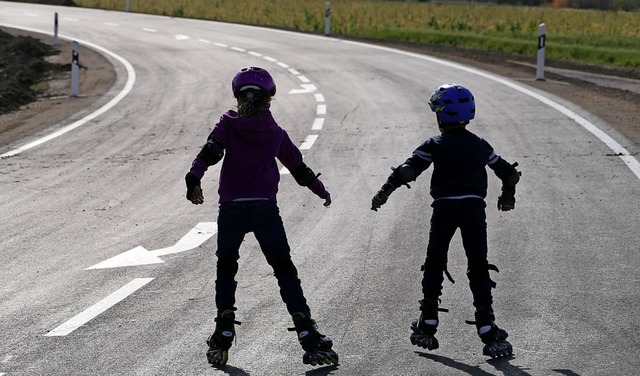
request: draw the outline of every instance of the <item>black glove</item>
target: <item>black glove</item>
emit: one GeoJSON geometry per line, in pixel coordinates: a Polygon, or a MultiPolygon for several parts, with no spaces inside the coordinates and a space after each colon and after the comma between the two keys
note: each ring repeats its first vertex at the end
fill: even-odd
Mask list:
{"type": "Polygon", "coordinates": [[[198,179],[195,175],[190,172],[188,172],[185,177],[185,178],[187,189],[186,197],[189,201],[193,192],[196,187],[200,187],[201,184],[200,179],[198,179]]]}
{"type": "Polygon", "coordinates": [[[506,211],[513,210],[515,207],[516,198],[515,200],[515,186],[511,187],[507,186],[502,186],[502,194],[499,196],[497,206],[498,210],[502,211],[506,211]]]}
{"type": "Polygon", "coordinates": [[[380,190],[372,199],[372,205],[371,210],[377,211],[380,207],[386,203],[388,198],[391,194],[396,188],[390,183],[385,183],[380,190]]]}

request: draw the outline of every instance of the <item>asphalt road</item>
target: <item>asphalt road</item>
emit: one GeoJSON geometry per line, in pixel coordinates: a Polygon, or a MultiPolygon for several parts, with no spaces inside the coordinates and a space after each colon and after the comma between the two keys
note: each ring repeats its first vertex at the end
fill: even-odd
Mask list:
{"type": "Polygon", "coordinates": [[[100,47],[116,67],[119,77],[111,91],[91,108],[44,132],[0,150],[1,155],[71,124],[82,124],[58,137],[0,160],[0,375],[635,375],[640,367],[638,222],[640,218],[640,176],[633,150],[617,149],[616,143],[629,144],[598,119],[557,98],[471,68],[428,57],[329,38],[227,24],[123,13],[0,2],[0,24],[52,32],[54,11],[60,14],[60,34],[100,47]],[[307,164],[321,174],[335,201],[330,208],[286,174],[282,178],[278,201],[303,286],[321,331],[333,338],[341,360],[339,366],[314,368],[302,364],[301,354],[271,272],[252,236],[246,238],[240,262],[237,317],[242,323],[226,369],[220,371],[207,365],[205,339],[213,329],[215,262],[215,223],[217,166],[206,175],[204,206],[193,206],[184,199],[183,177],[217,117],[233,103],[229,81],[238,68],[256,64],[271,70],[279,89],[272,111],[303,151],[307,164]],[[500,214],[493,206],[499,192],[498,178],[491,179],[488,205],[490,261],[500,267],[495,295],[498,324],[509,331],[515,354],[510,359],[487,360],[472,327],[463,323],[474,315],[465,275],[466,264],[458,237],[451,245],[449,269],[458,283],[445,285],[442,305],[451,311],[441,315],[440,349],[430,352],[409,345],[409,324],[418,314],[421,263],[424,259],[431,201],[428,194],[429,172],[409,189],[399,189],[377,214],[369,209],[371,197],[389,175],[390,166],[400,164],[420,142],[438,131],[426,101],[433,89],[445,82],[463,83],[475,93],[479,113],[469,129],[489,140],[499,154],[511,161],[518,161],[523,172],[516,211],[500,214]],[[586,129],[591,126],[608,132],[607,144],[586,129]],[[87,122],[81,119],[104,107],[109,109],[87,122]]]}

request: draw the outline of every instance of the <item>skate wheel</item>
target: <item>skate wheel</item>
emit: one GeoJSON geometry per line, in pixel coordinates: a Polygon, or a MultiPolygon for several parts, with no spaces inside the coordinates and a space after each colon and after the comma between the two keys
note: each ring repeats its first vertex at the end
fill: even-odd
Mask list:
{"type": "Polygon", "coordinates": [[[492,359],[504,357],[512,355],[513,351],[512,346],[509,342],[502,340],[504,341],[498,341],[490,343],[485,345],[483,349],[483,355],[490,356],[492,359]]]}
{"type": "Polygon", "coordinates": [[[207,352],[207,358],[208,362],[214,366],[225,366],[228,360],[228,351],[224,350],[217,350],[211,351],[211,350],[207,352]]]}

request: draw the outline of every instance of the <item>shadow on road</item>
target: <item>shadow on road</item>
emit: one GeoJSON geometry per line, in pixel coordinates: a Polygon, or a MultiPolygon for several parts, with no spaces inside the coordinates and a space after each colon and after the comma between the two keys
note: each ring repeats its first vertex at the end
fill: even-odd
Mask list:
{"type": "MultiPolygon", "coordinates": [[[[447,357],[418,351],[414,352],[421,357],[427,358],[433,361],[464,372],[472,376],[492,376],[495,374],[480,369],[479,366],[472,366],[467,364],[461,363],[447,357]]],[[[512,356],[503,358],[488,360],[487,362],[500,371],[503,375],[510,376],[530,376],[529,373],[517,366],[512,365],[509,361],[515,358],[512,356]]]]}
{"type": "Polygon", "coordinates": [[[579,374],[573,371],[565,369],[553,369],[553,371],[566,376],[580,376],[579,374]]]}
{"type": "Polygon", "coordinates": [[[221,367],[211,366],[211,368],[221,371],[230,376],[250,376],[250,374],[240,368],[231,366],[230,365],[226,365],[221,367]]]}

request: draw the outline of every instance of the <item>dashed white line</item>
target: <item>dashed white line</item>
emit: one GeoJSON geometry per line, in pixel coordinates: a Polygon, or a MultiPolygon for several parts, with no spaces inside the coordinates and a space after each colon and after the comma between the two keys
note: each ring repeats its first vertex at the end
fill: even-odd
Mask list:
{"type": "Polygon", "coordinates": [[[232,50],[240,52],[246,52],[247,50],[243,48],[237,47],[231,47],[232,50]]]}
{"type": "Polygon", "coordinates": [[[198,41],[206,44],[210,44],[211,42],[209,40],[203,39],[198,39],[198,41]]]}
{"type": "Polygon", "coordinates": [[[136,278],[127,284],[105,298],[51,331],[44,336],[66,336],[102,313],[127,297],[154,279],[152,278],[136,278]]]}
{"type": "Polygon", "coordinates": [[[308,135],[303,143],[301,144],[300,149],[301,150],[307,150],[311,148],[318,137],[318,135],[308,135]]]}
{"type": "Polygon", "coordinates": [[[108,26],[119,26],[119,24],[111,22],[105,22],[104,24],[108,26]]]}
{"type": "Polygon", "coordinates": [[[142,28],[142,30],[147,32],[156,33],[157,31],[156,29],[148,28],[142,28]]]}
{"type": "Polygon", "coordinates": [[[266,61],[275,62],[273,63],[277,62],[277,59],[267,56],[263,56],[263,59],[268,60],[266,61]]]}
{"type": "Polygon", "coordinates": [[[315,119],[311,129],[314,130],[320,130],[323,128],[324,122],[324,118],[317,118],[315,119]]]}
{"type": "Polygon", "coordinates": [[[250,51],[247,53],[253,56],[260,57],[264,56],[262,54],[254,51],[250,51]]]}
{"type": "Polygon", "coordinates": [[[288,69],[288,71],[292,74],[298,76],[296,75],[301,75],[299,74],[301,73],[296,70],[292,68],[288,69]]]}
{"type": "Polygon", "coordinates": [[[179,40],[186,40],[190,39],[190,37],[186,35],[178,34],[177,34],[173,36],[176,38],[174,39],[179,40]]]}
{"type": "Polygon", "coordinates": [[[278,62],[277,65],[281,67],[286,69],[289,68],[289,65],[285,63],[281,62],[278,62]]]}
{"type": "Polygon", "coordinates": [[[317,94],[314,94],[314,96],[317,102],[325,102],[325,100],[323,94],[319,93],[315,93],[317,94]]]}
{"type": "Polygon", "coordinates": [[[322,104],[318,104],[317,107],[316,114],[318,115],[322,115],[326,114],[326,105],[322,104]]]}
{"type": "Polygon", "coordinates": [[[301,82],[305,83],[309,83],[310,81],[307,77],[302,75],[298,75],[297,77],[301,82]]]}

